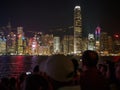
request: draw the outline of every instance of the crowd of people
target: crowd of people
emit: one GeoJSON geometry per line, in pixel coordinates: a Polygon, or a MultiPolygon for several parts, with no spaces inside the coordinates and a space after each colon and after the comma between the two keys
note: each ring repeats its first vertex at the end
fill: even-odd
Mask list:
{"type": "Polygon", "coordinates": [[[94,51],[90,50],[87,50],[83,53],[82,58],[82,66],[80,67],[77,59],[62,55],[55,55],[48,57],[48,58],[44,63],[44,69],[43,67],[41,71],[40,65],[36,65],[34,68],[32,73],[27,75],[26,73],[22,73],[18,78],[13,77],[9,78],[5,77],[1,78],[0,85],[0,90],[120,90],[120,61],[118,60],[117,62],[107,61],[100,63],[98,63],[99,59],[98,53],[94,51]]]}

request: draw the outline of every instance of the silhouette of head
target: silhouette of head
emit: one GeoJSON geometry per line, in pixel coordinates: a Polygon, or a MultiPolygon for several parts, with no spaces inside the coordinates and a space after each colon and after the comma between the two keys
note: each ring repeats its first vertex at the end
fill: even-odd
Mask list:
{"type": "Polygon", "coordinates": [[[84,51],[84,52],[82,56],[82,61],[83,65],[86,65],[88,67],[95,67],[97,65],[98,61],[98,56],[97,52],[91,50],[88,50],[84,51]]]}
{"type": "Polygon", "coordinates": [[[39,65],[36,65],[33,70],[33,72],[39,72],[39,65]]]}

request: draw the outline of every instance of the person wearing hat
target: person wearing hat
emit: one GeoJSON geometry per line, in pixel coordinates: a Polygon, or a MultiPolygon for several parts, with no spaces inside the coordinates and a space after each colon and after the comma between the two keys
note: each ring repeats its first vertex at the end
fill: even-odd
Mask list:
{"type": "Polygon", "coordinates": [[[91,50],[87,50],[83,52],[82,59],[82,64],[83,72],[80,76],[80,82],[81,90],[109,90],[109,85],[106,79],[99,71],[96,66],[98,62],[99,58],[98,54],[97,53],[97,52],[91,50]]]}
{"type": "Polygon", "coordinates": [[[80,90],[80,85],[73,85],[73,82],[72,82],[74,75],[74,66],[72,62],[69,57],[62,55],[55,55],[48,57],[48,58],[46,62],[45,68],[45,72],[48,76],[49,77],[49,81],[52,83],[53,89],[54,90],[80,90]]]}

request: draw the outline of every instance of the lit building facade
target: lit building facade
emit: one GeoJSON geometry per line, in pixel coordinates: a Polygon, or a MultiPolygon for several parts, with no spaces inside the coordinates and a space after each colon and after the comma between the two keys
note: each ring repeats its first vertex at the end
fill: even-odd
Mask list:
{"type": "Polygon", "coordinates": [[[24,46],[25,40],[24,42],[25,39],[23,29],[23,27],[17,27],[17,54],[21,55],[24,54],[24,49],[25,51],[24,46]]]}
{"type": "Polygon", "coordinates": [[[88,34],[88,50],[95,50],[95,41],[94,34],[88,34]]]}
{"type": "Polygon", "coordinates": [[[77,54],[81,53],[82,51],[82,23],[81,10],[80,6],[75,6],[74,11],[74,53],[77,54]]]}
{"type": "Polygon", "coordinates": [[[95,30],[95,49],[99,54],[100,50],[100,37],[101,29],[98,25],[97,28],[95,30]]]}
{"type": "Polygon", "coordinates": [[[53,44],[54,52],[55,53],[60,53],[60,37],[54,37],[53,43],[54,42],[53,44]]]}
{"type": "Polygon", "coordinates": [[[54,38],[52,34],[48,35],[50,34],[47,34],[43,36],[43,41],[45,45],[46,49],[45,47],[45,53],[43,54],[46,54],[51,55],[49,54],[53,53],[53,40],[54,38]]]}
{"type": "Polygon", "coordinates": [[[35,34],[36,40],[40,47],[42,44],[42,39],[43,33],[42,32],[38,32],[35,34]]]}
{"type": "Polygon", "coordinates": [[[6,53],[6,39],[4,33],[0,31],[0,53],[1,55],[5,55],[6,53]]]}
{"type": "Polygon", "coordinates": [[[63,38],[62,44],[63,48],[63,53],[66,54],[73,54],[74,52],[74,37],[71,35],[65,35],[63,38]]]}
{"type": "Polygon", "coordinates": [[[37,37],[33,37],[32,39],[31,46],[31,54],[34,55],[38,55],[38,44],[36,38],[37,37]]]}
{"type": "Polygon", "coordinates": [[[109,54],[113,53],[113,46],[114,46],[112,37],[110,36],[108,36],[108,50],[109,54]]]}
{"type": "Polygon", "coordinates": [[[115,54],[120,53],[120,34],[119,33],[115,33],[117,34],[114,34],[114,53],[117,53],[115,54]]]}
{"type": "Polygon", "coordinates": [[[83,51],[88,50],[88,38],[83,38],[82,44],[83,42],[82,46],[83,44],[83,51]]]}
{"type": "Polygon", "coordinates": [[[40,51],[39,49],[40,53],[38,54],[43,55],[49,55],[53,53],[54,52],[53,49],[53,40],[54,38],[52,34],[48,35],[50,34],[45,34],[47,35],[42,35],[41,45],[40,46],[40,51]]]}
{"type": "Polygon", "coordinates": [[[6,47],[7,51],[6,49],[8,55],[9,53],[10,55],[12,54],[16,54],[16,34],[14,32],[10,32],[7,36],[6,47]]]}
{"type": "Polygon", "coordinates": [[[109,45],[108,40],[108,33],[104,32],[101,32],[100,39],[100,52],[104,54],[104,55],[108,54],[108,49],[109,45]]]}

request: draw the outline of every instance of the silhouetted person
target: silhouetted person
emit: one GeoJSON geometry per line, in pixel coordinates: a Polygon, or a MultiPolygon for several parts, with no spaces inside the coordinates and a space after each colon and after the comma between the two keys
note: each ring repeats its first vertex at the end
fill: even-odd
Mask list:
{"type": "Polygon", "coordinates": [[[76,75],[78,70],[79,65],[77,59],[73,58],[72,57],[72,62],[74,66],[74,71],[76,75]]]}
{"type": "Polygon", "coordinates": [[[74,58],[71,59],[74,66],[74,82],[75,84],[79,84],[80,75],[79,66],[78,60],[74,58]]]}
{"type": "Polygon", "coordinates": [[[37,74],[31,74],[33,75],[29,75],[26,79],[25,88],[25,90],[51,90],[51,88],[49,86],[48,80],[44,78],[44,77],[37,74]]]}
{"type": "Polygon", "coordinates": [[[11,77],[9,81],[9,90],[17,90],[16,83],[17,82],[15,78],[13,77],[11,77]]]}
{"type": "Polygon", "coordinates": [[[9,90],[9,79],[5,77],[3,77],[2,79],[1,77],[0,89],[1,90],[9,90]]]}
{"type": "Polygon", "coordinates": [[[112,82],[110,86],[111,86],[111,90],[120,90],[120,62],[118,62],[115,67],[115,76],[116,80],[113,82],[112,82]]]}
{"type": "Polygon", "coordinates": [[[91,50],[87,50],[83,53],[82,58],[82,64],[83,72],[80,76],[80,82],[81,90],[109,90],[109,86],[106,79],[104,78],[106,77],[102,77],[104,76],[100,74],[99,69],[98,71],[96,66],[98,62],[99,58],[97,52],[91,50]]]}
{"type": "Polygon", "coordinates": [[[98,68],[102,75],[106,77],[107,79],[107,74],[108,68],[106,64],[99,64],[99,68],[98,68]]]}
{"type": "Polygon", "coordinates": [[[33,70],[33,73],[29,74],[26,79],[25,86],[25,90],[51,90],[51,89],[50,85],[48,81],[44,76],[40,75],[39,66],[40,65],[36,65],[33,70]]]}
{"type": "Polygon", "coordinates": [[[23,73],[21,73],[19,77],[17,82],[17,86],[18,90],[24,90],[25,84],[25,80],[27,76],[25,72],[23,73]]]}
{"type": "Polygon", "coordinates": [[[39,65],[36,65],[33,69],[33,74],[40,74],[39,65]]]}

